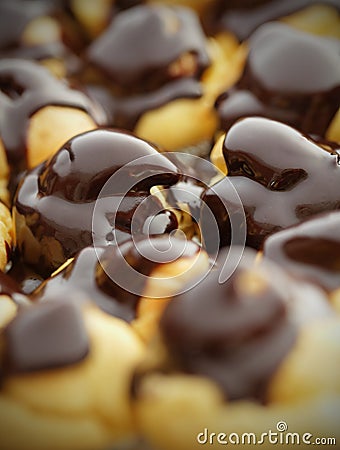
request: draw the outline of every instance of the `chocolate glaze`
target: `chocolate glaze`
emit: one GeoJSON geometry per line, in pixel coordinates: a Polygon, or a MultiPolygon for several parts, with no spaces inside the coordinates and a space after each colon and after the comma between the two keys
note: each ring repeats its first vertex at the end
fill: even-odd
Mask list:
{"type": "Polygon", "coordinates": [[[228,212],[232,214],[239,208],[230,199],[230,192],[235,188],[243,204],[247,222],[247,245],[258,249],[266,236],[321,212],[340,209],[340,195],[335,186],[339,186],[340,170],[337,154],[328,152],[319,146],[315,142],[286,125],[266,119],[253,117],[241,120],[230,129],[223,144],[223,152],[228,169],[228,177],[223,179],[205,192],[203,196],[204,205],[201,212],[201,226],[205,243],[208,250],[217,237],[209,235],[209,230],[205,224],[206,216],[205,208],[211,209],[218,223],[220,234],[220,246],[229,245],[231,236],[228,212]]]}
{"type": "Polygon", "coordinates": [[[253,34],[249,42],[250,46],[250,51],[242,77],[235,86],[217,99],[216,106],[220,119],[222,129],[227,131],[238,118],[253,115],[262,116],[281,121],[297,128],[302,132],[324,136],[326,131],[340,104],[340,73],[339,52],[340,42],[335,39],[329,39],[303,32],[281,23],[272,23],[264,25],[253,34]]]}
{"type": "Polygon", "coordinates": [[[211,183],[214,177],[216,177],[219,173],[215,166],[206,160],[192,155],[180,152],[175,152],[168,154],[168,158],[182,171],[182,178],[178,183],[163,191],[168,205],[179,210],[187,209],[193,220],[198,223],[199,221],[201,205],[201,196],[203,192],[211,183]]]}
{"type": "MultiPolygon", "coordinates": [[[[33,264],[38,272],[46,276],[81,249],[92,244],[94,238],[97,245],[106,245],[115,239],[119,242],[126,239],[130,233],[131,219],[138,206],[147,198],[151,197],[141,208],[135,222],[135,233],[141,233],[146,218],[161,213],[162,208],[159,201],[150,195],[149,190],[152,186],[160,184],[170,185],[179,180],[178,169],[152,146],[144,141],[126,133],[109,130],[95,130],[75,137],[65,144],[51,160],[39,166],[27,174],[19,187],[15,201],[14,214],[17,236],[17,245],[25,260],[33,264]],[[97,198],[105,184],[105,189],[99,199],[97,198]],[[148,157],[147,161],[139,161],[142,156],[148,157]],[[96,227],[92,223],[94,210],[96,227]]],[[[170,228],[168,222],[160,231],[166,231],[170,228]]],[[[173,226],[177,225],[172,221],[173,226]]]]}
{"type": "Polygon", "coordinates": [[[93,301],[103,310],[109,314],[130,322],[136,317],[136,300],[128,301],[115,296],[114,289],[111,293],[107,288],[106,292],[98,282],[97,284],[96,275],[99,265],[99,260],[105,251],[105,247],[86,247],[77,254],[73,262],[55,276],[48,279],[33,293],[32,297],[34,301],[39,301],[62,292],[68,292],[69,299],[73,297],[78,291],[82,291],[89,301],[93,301]]]}
{"type": "Polygon", "coordinates": [[[98,38],[90,47],[88,51],[88,61],[105,74],[113,84],[126,89],[128,93],[152,90],[178,77],[186,76],[198,78],[210,62],[205,47],[205,39],[196,16],[191,11],[184,8],[159,6],[138,6],[118,14],[107,31],[98,38]],[[182,72],[174,74],[169,70],[169,66],[182,56],[188,54],[194,55],[194,66],[189,74],[182,72]],[[109,53],[111,58],[106,58],[109,53]]]}
{"type": "Polygon", "coordinates": [[[0,134],[10,163],[17,171],[26,167],[26,152],[27,148],[26,135],[30,119],[35,112],[47,105],[64,106],[81,109],[96,117],[96,109],[89,99],[81,92],[70,89],[67,85],[53,77],[47,70],[36,63],[29,61],[17,59],[5,59],[0,62],[0,107],[3,112],[0,117],[0,134]]]}
{"type": "Polygon", "coordinates": [[[80,309],[71,301],[58,299],[45,302],[29,307],[21,309],[13,321],[4,330],[5,347],[4,366],[5,374],[33,372],[71,365],[77,363],[85,358],[89,350],[89,341],[80,309]]]}
{"type": "Polygon", "coordinates": [[[227,282],[219,283],[219,270],[214,270],[199,284],[173,300],[167,307],[160,323],[161,334],[175,368],[188,373],[206,376],[217,382],[224,392],[228,400],[250,398],[265,401],[267,383],[295,342],[296,331],[288,316],[284,298],[277,291],[274,278],[269,274],[263,280],[265,287],[259,292],[253,292],[244,285],[241,276],[245,273],[252,273],[252,268],[241,265],[227,282]]]}
{"type": "Polygon", "coordinates": [[[210,18],[210,25],[208,22],[207,27],[211,29],[216,28],[220,31],[224,29],[230,31],[237,36],[239,40],[247,39],[259,26],[267,22],[272,21],[299,11],[309,6],[321,4],[332,6],[339,11],[340,5],[338,0],[255,0],[229,1],[221,0],[215,14],[215,19],[210,18]]]}
{"type": "Polygon", "coordinates": [[[331,291],[340,287],[340,212],[331,212],[306,221],[275,234],[266,239],[263,247],[264,255],[273,260],[297,277],[301,277],[306,279],[311,282],[316,283],[328,291],[331,291]]]}
{"type": "Polygon", "coordinates": [[[205,38],[195,14],[186,8],[151,5],[144,5],[117,14],[108,30],[92,43],[88,52],[88,62],[95,74],[84,72],[81,76],[88,85],[87,90],[88,95],[103,106],[108,116],[107,125],[133,130],[141,116],[147,111],[154,110],[178,98],[196,99],[202,97],[202,87],[199,78],[210,62],[205,47],[205,38]],[[107,54],[112,55],[108,60],[107,54]]]}
{"type": "MultiPolygon", "coordinates": [[[[33,295],[33,299],[40,300],[53,295],[63,289],[71,295],[78,290],[83,291],[85,295],[107,313],[129,322],[136,318],[138,302],[141,296],[136,291],[143,292],[147,278],[159,264],[165,264],[172,261],[178,254],[183,242],[175,238],[170,238],[173,246],[172,251],[161,254],[155,254],[155,248],[168,250],[169,241],[167,236],[160,237],[152,237],[139,241],[138,246],[130,239],[118,247],[114,246],[102,247],[90,247],[83,249],[65,269],[42,284],[33,295]],[[143,277],[137,277],[126,270],[128,264],[143,277]],[[113,280],[118,281],[130,290],[126,290],[113,280]],[[164,257],[160,262],[159,256],[164,257]],[[143,253],[138,253],[141,248],[143,253]]],[[[190,257],[199,251],[199,246],[189,241],[181,257],[190,257]]]]}
{"type": "MultiPolygon", "coordinates": [[[[106,293],[117,298],[121,301],[137,304],[138,301],[143,294],[148,278],[156,268],[160,265],[171,263],[180,258],[189,258],[194,256],[199,252],[200,248],[195,242],[187,241],[170,235],[168,236],[154,236],[147,239],[140,238],[134,241],[129,240],[117,247],[110,246],[106,248],[105,252],[101,258],[101,265],[98,269],[96,275],[96,281],[106,293]]],[[[155,292],[156,297],[159,292],[155,292]]]]}
{"type": "MultiPolygon", "coordinates": [[[[115,126],[131,130],[133,130],[140,118],[145,112],[159,108],[175,100],[182,98],[193,99],[199,99],[202,95],[202,88],[200,82],[191,78],[184,78],[170,82],[151,92],[144,94],[143,93],[123,98],[121,97],[112,97],[112,101],[110,106],[113,119],[115,126]]],[[[95,96],[93,100],[97,100],[95,96]]]]}

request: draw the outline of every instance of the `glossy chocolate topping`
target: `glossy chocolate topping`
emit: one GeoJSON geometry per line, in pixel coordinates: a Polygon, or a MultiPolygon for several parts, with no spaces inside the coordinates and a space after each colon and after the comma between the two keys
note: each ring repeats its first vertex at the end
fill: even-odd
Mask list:
{"type": "MultiPolygon", "coordinates": [[[[51,160],[39,166],[27,174],[19,187],[15,201],[14,213],[17,236],[17,244],[26,261],[35,265],[40,274],[47,275],[83,248],[92,244],[94,238],[96,245],[105,245],[115,239],[119,242],[129,237],[131,220],[137,208],[143,203],[135,220],[137,234],[141,233],[146,218],[157,215],[162,212],[161,203],[148,192],[151,187],[159,184],[170,185],[178,181],[180,176],[175,165],[148,143],[129,134],[107,130],[96,130],[75,137],[65,144],[51,160]],[[139,160],[143,156],[148,159],[139,160]]],[[[178,224],[173,221],[164,225],[159,231],[164,232],[178,224]]]]}
{"type": "Polygon", "coordinates": [[[295,276],[304,278],[311,282],[318,284],[328,291],[331,291],[340,287],[340,212],[332,212],[314,218],[270,236],[264,243],[263,251],[265,256],[275,261],[295,276]]]}
{"type": "Polygon", "coordinates": [[[237,36],[239,40],[247,39],[259,26],[267,22],[292,14],[309,6],[322,4],[331,6],[340,11],[340,5],[338,0],[257,0],[227,1],[221,0],[220,5],[217,11],[217,22],[219,25],[219,29],[225,29],[230,31],[237,36]]]}
{"type": "MultiPolygon", "coordinates": [[[[180,258],[188,258],[193,257],[199,252],[200,248],[196,243],[178,238],[171,235],[164,236],[156,236],[145,239],[141,238],[135,241],[129,240],[117,247],[109,246],[105,251],[105,253],[101,259],[101,265],[98,269],[96,279],[102,290],[120,299],[125,302],[137,302],[143,294],[145,286],[148,282],[148,278],[158,266],[174,262],[180,258]]],[[[159,293],[155,291],[154,295],[157,296],[159,293]]],[[[160,286],[162,281],[160,278],[160,286]]]]}
{"type": "Polygon", "coordinates": [[[253,34],[250,40],[250,51],[243,74],[237,85],[221,96],[217,101],[216,105],[223,130],[227,131],[238,118],[253,115],[263,116],[287,123],[303,132],[323,136],[340,105],[340,61],[339,56],[340,40],[324,38],[300,31],[282,23],[270,23],[262,26],[253,34]]]}
{"type": "Polygon", "coordinates": [[[18,59],[5,59],[0,61],[0,106],[2,113],[0,116],[0,134],[6,150],[9,161],[16,169],[26,167],[26,136],[30,119],[35,112],[44,107],[50,105],[71,107],[80,109],[89,112],[92,116],[96,115],[94,106],[88,98],[80,92],[70,89],[67,85],[53,77],[46,69],[34,62],[18,59]]]}
{"type": "Polygon", "coordinates": [[[206,376],[218,383],[229,400],[236,400],[246,398],[253,398],[261,401],[265,400],[266,386],[271,377],[294,343],[296,332],[288,317],[285,302],[275,288],[275,279],[271,279],[269,273],[266,279],[260,277],[260,288],[252,289],[242,277],[258,279],[259,275],[250,268],[240,266],[227,282],[219,284],[219,270],[214,270],[200,283],[169,303],[161,320],[160,327],[162,336],[171,358],[181,371],[206,376]]]}
{"type": "MultiPolygon", "coordinates": [[[[183,78],[168,83],[153,91],[134,95],[126,97],[111,97],[111,101],[109,106],[111,116],[113,116],[113,123],[118,127],[124,128],[129,130],[133,130],[141,116],[148,111],[156,109],[175,100],[182,98],[193,99],[199,99],[202,95],[202,87],[200,82],[191,78],[183,78]]],[[[93,100],[97,100],[96,95],[93,100]]]]}
{"type": "Polygon", "coordinates": [[[26,373],[66,366],[77,363],[85,358],[89,350],[89,343],[87,334],[80,309],[73,303],[66,300],[56,299],[21,309],[14,320],[4,329],[5,347],[5,373],[26,373]]]}
{"type": "Polygon", "coordinates": [[[111,293],[108,289],[104,290],[97,282],[96,275],[99,265],[99,260],[105,251],[105,247],[87,247],[80,251],[76,256],[73,262],[56,275],[46,280],[33,294],[32,299],[39,301],[49,297],[54,296],[60,292],[67,292],[71,299],[76,291],[82,291],[88,300],[94,302],[102,309],[109,314],[130,322],[136,317],[136,307],[137,303],[136,299],[122,301],[121,297],[116,297],[113,288],[111,293]]]}
{"type": "Polygon", "coordinates": [[[208,186],[212,184],[212,181],[219,173],[218,169],[212,164],[205,159],[180,152],[174,152],[167,155],[171,159],[182,172],[182,177],[178,183],[163,191],[167,204],[182,211],[184,210],[190,213],[192,219],[198,223],[199,221],[201,205],[201,196],[203,192],[208,186]]]}
{"type": "Polygon", "coordinates": [[[198,245],[192,242],[187,242],[183,252],[183,240],[171,237],[171,247],[169,251],[169,238],[165,236],[158,237],[154,236],[138,241],[137,245],[130,239],[119,246],[98,247],[95,249],[91,247],[83,249],[65,269],[55,276],[49,279],[33,294],[33,298],[40,300],[53,295],[62,289],[71,294],[76,290],[83,291],[87,298],[95,303],[106,312],[129,322],[135,319],[138,302],[144,290],[148,277],[157,266],[171,262],[178,257],[191,257],[200,251],[198,245]]]}
{"type": "Polygon", "coordinates": [[[113,83],[130,92],[143,92],[154,89],[176,78],[187,77],[199,78],[202,72],[209,65],[209,59],[205,47],[205,39],[199,23],[196,17],[191,11],[184,8],[159,6],[139,6],[118,14],[107,31],[96,40],[90,47],[88,53],[88,61],[105,73],[113,83]],[[171,66],[171,64],[179,60],[179,66],[171,66]],[[185,61],[180,61],[180,57],[187,57],[185,61]]]}
{"type": "MultiPolygon", "coordinates": [[[[258,249],[266,236],[321,212],[340,209],[340,195],[337,189],[340,179],[340,168],[337,154],[328,152],[310,139],[284,124],[266,119],[254,117],[240,120],[228,131],[223,147],[223,152],[228,169],[228,177],[217,183],[205,192],[203,200],[207,207],[211,209],[219,225],[221,246],[230,244],[230,228],[228,212],[232,214],[238,208],[230,199],[230,192],[235,188],[244,206],[247,222],[247,245],[258,249]]],[[[201,225],[207,248],[211,239],[204,223],[206,214],[203,206],[201,217],[201,225]]]]}

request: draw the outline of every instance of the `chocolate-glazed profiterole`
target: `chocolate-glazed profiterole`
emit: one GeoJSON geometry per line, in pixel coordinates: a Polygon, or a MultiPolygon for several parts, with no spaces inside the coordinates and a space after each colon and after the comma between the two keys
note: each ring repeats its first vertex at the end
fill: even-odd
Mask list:
{"type": "Polygon", "coordinates": [[[66,84],[55,78],[44,68],[34,62],[17,59],[5,59],[0,61],[0,106],[2,110],[0,121],[0,137],[10,164],[15,172],[36,165],[55,153],[66,140],[79,133],[96,127],[93,117],[100,118],[100,110],[85,95],[78,91],[70,89],[66,84]]]}
{"type": "Polygon", "coordinates": [[[220,271],[213,271],[197,286],[171,302],[166,309],[160,323],[161,334],[168,351],[179,368],[187,373],[203,375],[213,379],[223,390],[227,399],[234,400],[245,398],[264,400],[268,381],[294,343],[296,335],[294,327],[288,318],[284,299],[278,293],[274,281],[265,280],[249,269],[239,267],[228,281],[221,284],[219,280],[220,271]],[[260,353],[262,364],[258,363],[260,353]]]}
{"type": "Polygon", "coordinates": [[[273,233],[321,212],[340,209],[340,195],[335,187],[339,184],[340,170],[338,154],[328,152],[313,141],[287,125],[267,119],[254,117],[241,120],[234,124],[227,134],[223,146],[223,152],[228,170],[228,176],[217,183],[203,194],[203,206],[201,214],[201,227],[205,243],[208,249],[215,243],[216,237],[209,234],[209,228],[205,225],[206,213],[205,208],[210,208],[215,216],[220,230],[220,246],[229,245],[231,236],[228,210],[232,213],[239,208],[230,199],[230,194],[236,189],[245,211],[247,226],[247,245],[256,248],[260,247],[265,237],[273,233]]]}
{"type": "Polygon", "coordinates": [[[295,276],[307,279],[307,280],[318,284],[328,291],[332,291],[340,287],[340,212],[331,212],[308,220],[273,235],[265,240],[263,248],[264,255],[273,260],[295,276]]]}
{"type": "MultiPolygon", "coordinates": [[[[270,429],[270,423],[277,423],[284,417],[292,431],[299,432],[308,428],[315,435],[327,429],[330,435],[338,437],[336,415],[340,407],[339,362],[339,342],[336,337],[340,329],[340,321],[323,293],[318,300],[313,295],[297,295],[301,287],[270,260],[255,261],[255,253],[247,249],[238,267],[227,281],[220,281],[228,251],[221,252],[214,268],[200,284],[171,301],[166,308],[160,321],[159,332],[149,346],[147,354],[133,379],[132,392],[139,427],[154,447],[162,449],[198,450],[213,433],[221,430],[226,422],[240,437],[252,432],[261,437],[264,429],[270,429]],[[326,348],[327,355],[322,354],[322,368],[314,355],[324,346],[324,341],[335,342],[326,348]],[[328,411],[325,417],[321,411],[328,411]]],[[[211,447],[218,448],[220,444],[215,441],[211,447]]]]}
{"type": "Polygon", "coordinates": [[[130,93],[140,93],[157,88],[167,83],[181,78],[198,79],[204,70],[209,64],[209,58],[205,46],[204,36],[194,14],[187,9],[153,6],[141,6],[119,14],[105,34],[104,34],[90,46],[88,53],[89,62],[106,75],[116,88],[124,90],[130,93]],[[137,48],[136,44],[145,30],[149,30],[137,48]],[[108,50],[111,55],[110,59],[106,58],[108,50]],[[185,65],[185,57],[190,61],[185,65]]]}
{"type": "Polygon", "coordinates": [[[147,110],[157,108],[168,102],[177,98],[199,98],[202,94],[199,79],[203,71],[209,64],[209,59],[205,45],[205,38],[197,19],[191,11],[186,9],[161,6],[141,6],[119,13],[105,33],[92,43],[88,50],[88,62],[114,93],[112,99],[113,119],[116,126],[133,129],[141,115],[147,110]],[[112,57],[107,58],[108,51],[112,57]]]}
{"type": "Polygon", "coordinates": [[[107,124],[131,130],[144,139],[154,142],[166,150],[170,151],[198,145],[211,139],[216,129],[217,119],[213,106],[216,96],[231,85],[240,70],[241,58],[238,54],[238,42],[230,36],[208,41],[205,36],[197,16],[192,10],[178,6],[153,4],[130,8],[117,14],[105,32],[92,42],[87,50],[83,70],[78,75],[87,86],[89,95],[102,104],[109,118],[107,124]],[[196,123],[200,123],[201,127],[196,127],[196,123]]]}
{"type": "MultiPolygon", "coordinates": [[[[0,413],[0,447],[10,449],[42,449],[64,450],[77,449],[100,450],[116,443],[133,432],[132,412],[129,403],[129,382],[132,371],[143,355],[143,345],[130,326],[118,319],[104,313],[89,302],[82,292],[73,291],[71,296],[66,296],[63,290],[55,290],[53,295],[44,297],[43,301],[19,309],[15,317],[0,331],[2,345],[0,350],[1,368],[0,413]]],[[[0,307],[4,301],[0,296],[0,307]]]]}
{"type": "MultiPolygon", "coordinates": [[[[306,133],[325,136],[330,128],[332,121],[340,106],[340,68],[339,53],[340,41],[336,39],[329,39],[303,32],[282,23],[270,23],[262,26],[253,34],[249,41],[250,51],[244,71],[242,76],[235,86],[218,98],[216,105],[221,123],[221,129],[227,131],[237,119],[250,115],[263,116],[286,123],[306,133]]],[[[332,129],[330,138],[336,133],[332,129]]]]}
{"type": "MultiPolygon", "coordinates": [[[[216,9],[215,14],[215,20],[211,20],[210,27],[229,30],[233,33],[241,40],[247,39],[259,26],[267,22],[292,15],[306,8],[314,6],[319,6],[328,7],[326,11],[330,13],[333,17],[340,8],[338,0],[287,0],[283,1],[279,0],[255,0],[229,1],[220,0],[220,3],[216,9]]],[[[323,18],[321,14],[321,21],[317,20],[322,26],[323,18]]],[[[325,9],[320,10],[325,12],[325,9]]]]}
{"type": "MultiPolygon", "coordinates": [[[[126,133],[100,129],[79,135],[67,142],[50,160],[27,173],[20,185],[17,192],[14,209],[14,217],[16,233],[16,244],[25,261],[35,266],[38,272],[47,275],[83,248],[93,244],[93,239],[97,245],[106,245],[114,241],[121,241],[129,237],[131,230],[131,219],[136,209],[141,205],[134,222],[135,233],[142,234],[145,220],[150,216],[157,216],[163,210],[156,198],[150,196],[150,187],[161,184],[170,185],[178,181],[180,175],[175,165],[148,143],[126,133]],[[139,160],[142,156],[148,160],[139,160]],[[105,185],[102,195],[98,197],[105,185]]],[[[178,224],[170,214],[162,221],[155,220],[156,232],[162,233],[170,230],[178,224]]]]}

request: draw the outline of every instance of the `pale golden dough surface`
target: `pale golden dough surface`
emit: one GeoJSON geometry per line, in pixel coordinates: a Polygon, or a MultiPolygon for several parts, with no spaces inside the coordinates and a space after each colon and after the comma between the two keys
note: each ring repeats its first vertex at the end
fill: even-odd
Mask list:
{"type": "Polygon", "coordinates": [[[340,39],[340,16],[335,8],[327,5],[323,5],[319,4],[310,6],[289,16],[284,17],[282,20],[291,25],[304,31],[323,36],[334,37],[340,39]]]}
{"type": "Polygon", "coordinates": [[[85,322],[90,338],[90,354],[82,361],[69,367],[23,375],[11,376],[4,381],[0,398],[0,447],[9,450],[67,450],[76,449],[101,450],[133,433],[133,418],[129,400],[129,390],[133,368],[142,359],[144,348],[140,340],[128,324],[110,316],[94,307],[87,307],[85,311],[85,322]]]}
{"type": "Polygon", "coordinates": [[[86,112],[74,108],[58,106],[48,106],[41,109],[34,114],[30,121],[27,142],[27,159],[29,168],[33,168],[56,153],[62,145],[75,135],[92,130],[96,128],[96,124],[86,112]]]}
{"type": "Polygon", "coordinates": [[[185,285],[198,277],[203,276],[209,269],[209,263],[208,256],[203,250],[193,257],[189,258],[181,258],[171,263],[158,266],[150,275],[138,307],[138,311],[137,318],[132,322],[132,326],[145,341],[150,341],[155,335],[157,331],[160,318],[164,309],[175,293],[180,292],[185,285]]]}
{"type": "Polygon", "coordinates": [[[4,204],[0,202],[0,270],[4,270],[7,263],[8,259],[7,249],[11,249],[12,245],[13,228],[11,215],[9,210],[4,204]]]}
{"type": "Polygon", "coordinates": [[[0,295],[0,331],[14,318],[17,312],[17,306],[15,303],[9,296],[5,295],[0,295]]]}
{"type": "Polygon", "coordinates": [[[2,142],[0,138],[0,201],[4,201],[7,205],[9,201],[9,194],[7,189],[7,185],[8,183],[10,170],[8,164],[6,155],[4,147],[2,142]]]}
{"type": "MultiPolygon", "coordinates": [[[[198,450],[203,446],[197,440],[197,436],[206,429],[215,434],[215,439],[209,447],[217,450],[221,445],[215,440],[218,433],[236,433],[240,436],[245,433],[255,433],[260,441],[261,434],[270,431],[277,432],[277,423],[284,421],[288,427],[288,432],[299,433],[301,438],[307,432],[312,434],[311,443],[315,437],[327,437],[340,439],[338,420],[340,411],[340,318],[332,308],[324,317],[316,315],[300,324],[296,341],[277,369],[269,383],[267,394],[267,400],[264,404],[248,399],[229,401],[219,389],[217,384],[201,375],[189,375],[173,366],[166,347],[159,334],[158,339],[151,342],[148,353],[141,366],[139,382],[136,392],[136,407],[139,426],[154,447],[160,450],[169,450],[175,448],[181,450],[198,450]]],[[[265,287],[262,280],[254,278],[252,272],[244,272],[239,288],[251,292],[257,292],[265,287]]],[[[291,313],[298,322],[307,313],[300,311],[296,304],[301,299],[292,297],[291,313]]],[[[261,447],[269,450],[274,445],[266,439],[261,447]]],[[[301,442],[299,447],[306,449],[311,445],[301,442]]],[[[321,302],[328,306],[324,295],[321,302]]],[[[239,444],[242,449],[250,446],[239,444]]],[[[261,353],[257,362],[261,365],[261,353]]],[[[312,308],[312,295],[309,299],[312,308]]]]}

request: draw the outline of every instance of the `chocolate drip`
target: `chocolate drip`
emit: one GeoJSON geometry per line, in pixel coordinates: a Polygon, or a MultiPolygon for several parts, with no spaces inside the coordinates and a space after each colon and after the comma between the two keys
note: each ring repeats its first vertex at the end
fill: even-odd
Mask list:
{"type": "Polygon", "coordinates": [[[101,285],[97,283],[96,274],[100,264],[99,259],[101,259],[105,249],[104,247],[87,247],[78,253],[73,262],[55,276],[48,279],[34,292],[32,298],[38,301],[54,296],[60,292],[68,292],[69,297],[75,296],[77,291],[83,292],[88,300],[92,301],[107,313],[126,321],[131,322],[136,316],[136,311],[137,303],[135,299],[130,300],[126,299],[123,301],[115,296],[114,293],[103,289],[101,285]]]}
{"type": "Polygon", "coordinates": [[[168,352],[176,367],[184,372],[206,376],[218,383],[229,400],[253,398],[261,401],[265,400],[267,385],[272,375],[291,348],[295,340],[296,332],[288,316],[284,298],[278,292],[275,286],[275,279],[270,278],[270,274],[260,278],[260,288],[253,289],[244,284],[242,277],[252,277],[259,281],[259,274],[248,267],[241,265],[228,281],[222,284],[218,281],[220,271],[214,270],[197,286],[171,301],[166,309],[160,324],[161,333],[168,352]]]}
{"type": "Polygon", "coordinates": [[[11,59],[5,59],[0,62],[0,106],[3,112],[0,119],[0,134],[6,150],[9,161],[16,169],[16,170],[26,168],[26,135],[30,119],[35,112],[44,107],[49,105],[60,106],[64,106],[81,109],[89,113],[95,117],[96,113],[94,106],[86,96],[80,92],[69,88],[59,80],[55,79],[46,69],[30,61],[11,59]]]}
{"type": "MultiPolygon", "coordinates": [[[[146,239],[140,238],[134,242],[131,240],[124,243],[117,247],[107,247],[101,259],[101,265],[97,272],[96,281],[106,293],[119,299],[124,302],[137,302],[143,294],[149,277],[157,266],[175,262],[178,258],[189,258],[195,256],[199,251],[199,246],[193,242],[180,239],[170,235],[168,236],[156,236],[146,239]]],[[[159,292],[155,292],[156,297],[159,292]]]]}
{"type": "Polygon", "coordinates": [[[199,78],[203,71],[209,65],[209,59],[205,49],[205,40],[198,21],[192,12],[184,8],[157,6],[139,6],[118,14],[107,31],[90,46],[88,53],[88,60],[108,77],[112,83],[126,89],[128,93],[135,92],[143,92],[157,88],[174,79],[184,76],[199,78]],[[171,71],[170,65],[184,55],[190,54],[193,58],[189,73],[185,73],[185,68],[180,67],[180,73],[171,71]],[[106,58],[109,53],[111,58],[106,58]]]}
{"type": "Polygon", "coordinates": [[[258,249],[266,236],[303,220],[320,212],[340,209],[340,195],[334,187],[339,184],[340,173],[337,154],[328,152],[310,139],[284,124],[261,118],[248,118],[240,121],[232,127],[226,137],[223,147],[223,152],[229,172],[228,177],[222,180],[206,191],[203,196],[204,206],[201,213],[201,224],[204,240],[209,252],[217,236],[210,236],[206,224],[206,208],[211,208],[219,226],[221,246],[229,245],[231,237],[229,215],[237,212],[239,206],[230,201],[232,190],[236,189],[244,208],[247,222],[247,245],[258,249]]]}
{"type": "Polygon", "coordinates": [[[340,75],[339,52],[340,42],[335,39],[328,39],[302,32],[284,24],[276,23],[270,23],[262,26],[250,39],[250,53],[242,76],[236,86],[223,95],[217,100],[216,105],[220,118],[222,129],[227,131],[238,118],[253,115],[263,116],[287,123],[303,132],[323,136],[339,107],[340,101],[340,75]]]}
{"type": "Polygon", "coordinates": [[[220,29],[228,30],[237,36],[239,40],[245,40],[261,25],[267,22],[275,20],[285,16],[290,15],[312,5],[328,5],[333,7],[339,11],[340,7],[338,0],[261,0],[255,1],[251,0],[232,2],[221,0],[221,4],[216,14],[215,25],[220,29]]]}
{"type": "Polygon", "coordinates": [[[140,118],[145,112],[156,109],[174,100],[181,98],[196,99],[201,97],[202,93],[202,88],[199,81],[185,78],[177,80],[167,84],[152,92],[144,93],[123,97],[119,97],[112,94],[108,89],[99,86],[89,85],[86,88],[86,92],[89,97],[102,106],[106,114],[106,120],[108,125],[114,124],[116,127],[132,131],[140,118]]]}
{"type": "Polygon", "coordinates": [[[199,81],[192,79],[184,78],[168,83],[152,92],[148,92],[147,94],[141,94],[124,98],[112,97],[111,107],[115,125],[126,129],[133,130],[140,118],[145,112],[159,108],[170,102],[181,98],[194,99],[200,98],[202,95],[202,88],[199,81]]]}
{"type": "MultiPolygon", "coordinates": [[[[170,263],[179,255],[183,245],[183,241],[171,237],[171,250],[169,251],[169,238],[165,236],[160,237],[152,237],[139,241],[137,245],[130,239],[118,247],[112,246],[95,248],[91,247],[83,249],[67,267],[57,275],[49,279],[33,294],[33,298],[40,300],[53,295],[60,290],[64,290],[72,294],[78,290],[83,291],[87,298],[95,303],[107,313],[129,322],[136,318],[138,302],[147,282],[147,278],[158,265],[170,263]],[[138,273],[145,276],[139,278],[138,273]],[[128,266],[132,269],[127,270],[128,266]]],[[[200,247],[192,242],[187,243],[184,253],[181,253],[181,257],[190,257],[198,253],[200,247]]]]}
{"type": "MultiPolygon", "coordinates": [[[[178,169],[151,145],[129,134],[107,130],[96,130],[72,138],[49,162],[44,163],[27,174],[19,187],[15,201],[14,213],[16,221],[18,247],[25,257],[44,277],[83,248],[92,244],[94,238],[96,245],[105,245],[115,240],[119,242],[129,237],[132,217],[139,206],[143,203],[136,216],[134,233],[141,234],[146,218],[158,215],[163,209],[158,200],[150,195],[149,190],[152,186],[160,184],[171,185],[179,179],[178,169]],[[36,254],[32,254],[31,247],[35,249],[36,254]],[[144,156],[148,160],[139,160],[144,156]]],[[[159,231],[164,232],[178,223],[173,221],[171,226],[168,222],[159,231]]]]}
{"type": "Polygon", "coordinates": [[[77,363],[85,358],[89,350],[89,343],[87,334],[80,310],[74,303],[59,299],[41,303],[30,307],[21,309],[16,317],[4,330],[5,346],[4,368],[5,374],[33,372],[71,365],[77,363]]]}
{"type": "Polygon", "coordinates": [[[328,291],[331,291],[340,287],[340,212],[332,212],[309,220],[275,234],[267,239],[264,244],[264,255],[275,261],[295,276],[304,278],[311,282],[316,283],[328,291]]]}

